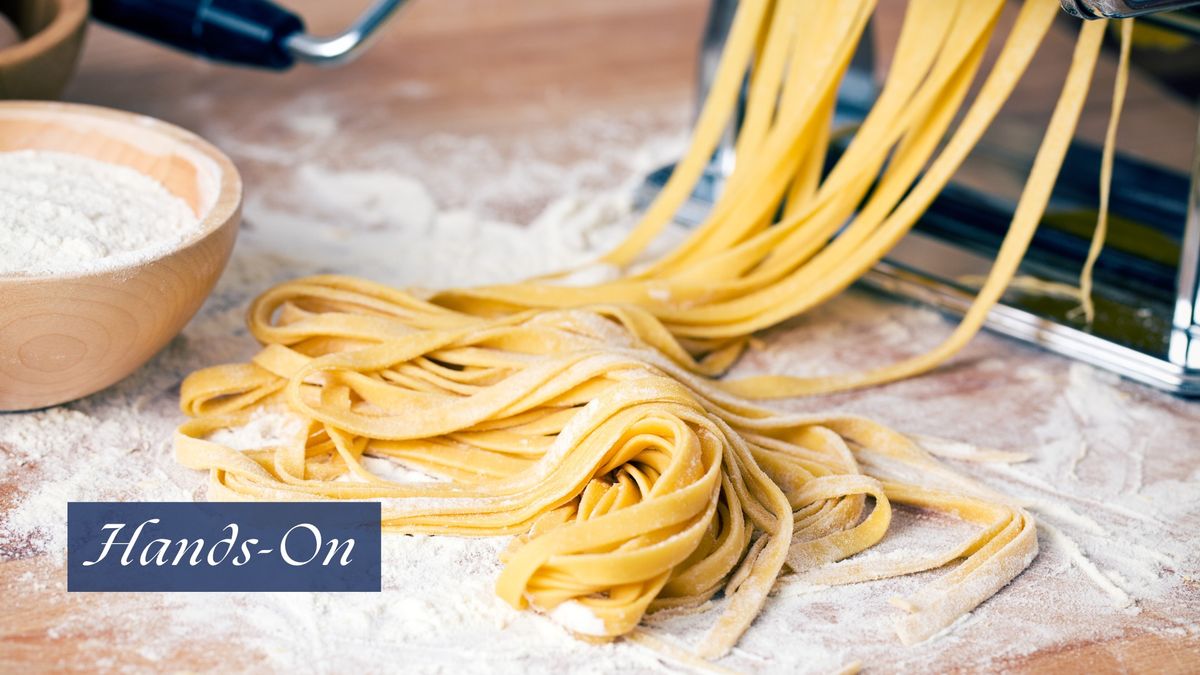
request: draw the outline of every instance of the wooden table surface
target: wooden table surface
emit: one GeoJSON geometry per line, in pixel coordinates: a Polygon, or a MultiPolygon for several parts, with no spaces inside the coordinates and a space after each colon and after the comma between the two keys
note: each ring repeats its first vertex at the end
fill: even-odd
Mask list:
{"type": "MultiPolygon", "coordinates": [[[[708,3],[699,0],[415,0],[360,60],[342,69],[297,68],[284,74],[242,70],[204,63],[93,25],[79,71],[64,98],[146,113],[194,130],[221,145],[242,169],[249,193],[269,194],[289,170],[266,158],[286,132],[278,112],[334,100],[340,115],[338,152],[349,158],[382,140],[417,143],[433,133],[482,137],[509,153],[526,153],[552,166],[564,166],[599,150],[586,140],[540,144],[543,133],[603,114],[621,120],[627,140],[682,133],[693,99],[695,52],[708,3]]],[[[132,613],[154,613],[156,599],[103,600],[92,596],[68,596],[58,587],[30,587],[28,574],[48,575],[43,558],[0,551],[0,576],[4,610],[0,614],[0,670],[84,668],[104,654],[123,654],[123,665],[159,667],[136,659],[102,624],[89,635],[64,636],[51,629],[59,618],[98,602],[119,602],[132,613]]],[[[1099,641],[1085,641],[1002,662],[996,668],[1028,672],[1200,672],[1200,642],[1194,634],[1174,637],[1139,632],[1134,618],[1126,635],[1099,641]]],[[[1151,147],[1155,134],[1169,139],[1154,156],[1178,167],[1189,162],[1191,141],[1179,142],[1178,130],[1195,128],[1191,108],[1181,103],[1150,103],[1152,92],[1135,86],[1131,106],[1157,107],[1157,122],[1134,128],[1125,141],[1151,147]]],[[[292,2],[316,31],[337,29],[363,3],[292,2]]],[[[533,215],[555,195],[534,191],[511,196],[492,196],[485,205],[497,217],[520,219],[533,215]]],[[[171,656],[181,670],[224,669],[232,665],[199,635],[196,641],[171,656]]],[[[970,368],[934,378],[941,395],[986,406],[988,394],[969,381],[970,368]]],[[[989,336],[973,348],[976,357],[988,350],[1009,355],[1015,362],[1050,363],[1064,373],[1065,361],[989,336]]],[[[1141,402],[1174,417],[1198,417],[1198,408],[1124,384],[1141,402]]],[[[593,178],[597,188],[613,188],[631,180],[618,158],[616,167],[593,178]]],[[[21,491],[19,475],[0,480],[0,508],[7,508],[21,491]]],[[[1194,597],[1152,611],[1200,615],[1200,598],[1194,597]]],[[[1183,469],[1193,472],[1200,468],[1199,437],[1179,443],[1189,454],[1183,469]]],[[[881,33],[896,23],[900,2],[882,2],[881,33]]],[[[1102,129],[1103,111],[1085,120],[1085,132],[1095,137],[1102,129]]],[[[619,149],[605,148],[606,157],[620,157],[619,149]]],[[[1200,434],[1200,423],[1186,427],[1200,434]]]]}

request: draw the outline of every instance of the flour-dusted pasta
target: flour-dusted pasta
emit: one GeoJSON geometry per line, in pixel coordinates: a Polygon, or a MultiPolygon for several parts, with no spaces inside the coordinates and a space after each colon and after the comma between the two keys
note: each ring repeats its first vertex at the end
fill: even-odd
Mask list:
{"type": "Polygon", "coordinates": [[[698,652],[710,658],[726,655],[760,611],[772,587],[784,572],[822,584],[858,582],[958,564],[916,594],[895,603],[905,612],[896,627],[905,644],[926,639],[988,598],[1026,568],[1038,551],[1034,519],[1014,502],[950,470],[911,439],[865,419],[838,415],[802,416],[773,412],[749,400],[817,393],[884,382],[928,370],[953,355],[975,332],[1013,275],[1046,204],[1086,95],[1105,25],[1085,24],[1063,90],[1006,240],[973,308],[947,342],[930,354],[863,374],[816,378],[782,375],[721,380],[752,334],[831,298],[879,260],[910,228],[965,158],[1017,83],[1057,13],[1056,0],[1026,1],[991,72],[948,139],[993,33],[1004,0],[911,0],[887,81],[873,109],[830,171],[823,175],[838,84],[875,5],[869,1],[745,0],[740,5],[719,71],[687,155],[632,235],[601,262],[626,269],[620,279],[588,287],[569,286],[559,276],[510,285],[448,290],[428,297],[349,277],[325,276],[295,280],[266,291],[249,309],[250,330],[265,347],[250,363],[218,366],[190,375],[181,389],[182,408],[193,419],[180,427],[175,446],[181,463],[210,472],[210,496],[217,499],[379,499],[386,530],[478,536],[515,535],[496,587],[514,607],[533,607],[590,640],[633,634],[646,611],[694,607],[723,594],[724,611],[698,652]],[[693,187],[731,115],[748,68],[752,74],[735,170],[707,222],[659,260],[642,261],[643,253],[693,187]],[[935,510],[977,525],[974,533],[953,547],[885,561],[845,561],[887,534],[894,503],[935,510]],[[282,405],[307,421],[306,433],[293,444],[241,453],[207,439],[213,432],[242,424],[260,406],[282,405]],[[427,483],[398,483],[376,475],[360,461],[369,454],[431,475],[427,483]]]}

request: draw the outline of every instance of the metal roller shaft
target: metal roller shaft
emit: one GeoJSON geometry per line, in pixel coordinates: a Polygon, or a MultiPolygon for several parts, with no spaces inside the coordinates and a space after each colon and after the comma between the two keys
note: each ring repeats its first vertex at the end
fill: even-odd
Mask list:
{"type": "Polygon", "coordinates": [[[1126,18],[1183,9],[1188,7],[1200,5],[1200,0],[1061,0],[1062,7],[1069,14],[1085,19],[1126,18]]]}

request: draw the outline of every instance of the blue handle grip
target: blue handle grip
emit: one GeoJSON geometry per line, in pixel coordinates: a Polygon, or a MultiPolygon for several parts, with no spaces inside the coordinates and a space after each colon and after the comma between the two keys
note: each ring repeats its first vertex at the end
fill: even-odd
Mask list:
{"type": "Polygon", "coordinates": [[[285,40],[291,35],[304,30],[303,20],[291,12],[265,0],[91,0],[92,16],[105,23],[216,61],[281,70],[291,66],[295,60],[285,47],[285,40]]]}

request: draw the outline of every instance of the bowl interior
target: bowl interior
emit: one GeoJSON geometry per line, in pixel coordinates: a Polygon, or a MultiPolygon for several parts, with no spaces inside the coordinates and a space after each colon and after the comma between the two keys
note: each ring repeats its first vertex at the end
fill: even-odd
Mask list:
{"type": "Polygon", "coordinates": [[[131,113],[74,104],[0,101],[0,151],[41,150],[65,152],[127,166],[157,180],[187,203],[201,220],[193,236],[152,259],[94,271],[47,276],[0,275],[0,411],[33,409],[72,400],[107,387],[139,367],[180,331],[211,291],[228,259],[236,237],[241,197],[241,181],[232,163],[219,151],[195,135],[171,125],[131,113]]]}
{"type": "Polygon", "coordinates": [[[20,43],[24,39],[20,30],[10,18],[2,12],[0,12],[0,51],[20,43]]]}
{"type": "MultiPolygon", "coordinates": [[[[90,109],[49,104],[0,104],[0,152],[24,150],[42,150],[69,153],[130,167],[162,183],[166,189],[186,202],[202,221],[212,211],[222,186],[224,172],[217,162],[174,128],[153,119],[130,114],[117,118],[90,109]]],[[[202,236],[211,224],[203,223],[195,236],[202,236]]]]}
{"type": "Polygon", "coordinates": [[[31,38],[47,28],[58,18],[62,10],[62,4],[57,0],[0,0],[0,14],[10,21],[24,39],[31,38]]]}
{"type": "MultiPolygon", "coordinates": [[[[81,47],[89,13],[89,0],[0,0],[0,11],[16,28],[21,39],[14,44],[7,44],[0,48],[0,99],[55,99],[73,74],[81,47]]],[[[9,30],[6,42],[11,42],[14,37],[9,30]]]]}

